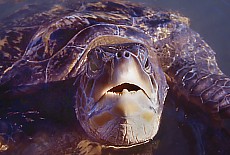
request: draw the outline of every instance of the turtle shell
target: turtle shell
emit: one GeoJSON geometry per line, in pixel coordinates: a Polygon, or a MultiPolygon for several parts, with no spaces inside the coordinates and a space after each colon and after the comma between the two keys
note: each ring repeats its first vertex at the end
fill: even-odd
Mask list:
{"type": "MultiPolygon", "coordinates": [[[[48,11],[36,12],[36,6],[33,17],[23,18],[12,24],[9,31],[5,30],[2,36],[3,36],[1,49],[2,49],[1,73],[2,73],[0,81],[4,87],[15,87],[24,85],[35,85],[40,83],[44,83],[69,79],[77,76],[78,68],[83,60],[82,57],[87,54],[88,51],[97,45],[125,42],[116,38],[126,38],[126,42],[131,42],[130,40],[150,45],[151,44],[151,38],[141,29],[150,30],[150,24],[156,24],[167,23],[170,19],[169,13],[163,13],[156,16],[156,17],[152,15],[148,17],[151,10],[144,10],[141,6],[130,3],[119,3],[107,2],[105,3],[99,2],[97,3],[90,3],[81,8],[76,11],[65,7],[56,5],[48,11]],[[108,36],[114,36],[114,39],[105,38],[108,36]],[[93,40],[99,36],[106,36],[98,39],[93,40]],[[11,39],[12,38],[13,38],[19,41],[17,42],[11,39]],[[107,40],[112,40],[109,42],[104,42],[107,40]],[[147,18],[153,18],[148,21],[147,18]]],[[[152,57],[156,60],[156,55],[152,57]]]]}

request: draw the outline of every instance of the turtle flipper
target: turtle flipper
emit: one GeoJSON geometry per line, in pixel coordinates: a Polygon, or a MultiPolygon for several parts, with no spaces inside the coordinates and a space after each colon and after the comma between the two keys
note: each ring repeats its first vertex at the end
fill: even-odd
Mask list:
{"type": "Polygon", "coordinates": [[[223,74],[221,70],[218,67],[215,56],[215,53],[205,41],[201,38],[199,34],[190,29],[188,24],[185,23],[179,19],[172,19],[173,13],[169,17],[170,21],[166,23],[159,29],[153,27],[154,30],[153,39],[158,40],[154,44],[155,49],[162,67],[166,74],[168,78],[168,82],[171,86],[170,88],[179,94],[185,97],[192,103],[199,106],[203,110],[208,113],[220,115],[222,117],[230,117],[230,78],[223,74]],[[156,35],[161,33],[166,35],[156,35]],[[162,31],[167,28],[166,32],[162,31]]]}
{"type": "Polygon", "coordinates": [[[47,61],[34,63],[36,62],[30,62],[25,60],[21,60],[17,62],[12,66],[13,67],[8,68],[6,72],[1,76],[0,77],[0,97],[2,97],[6,95],[14,96],[18,94],[20,94],[20,92],[30,92],[24,90],[35,90],[35,85],[41,82],[44,82],[46,77],[45,71],[46,67],[43,66],[46,66],[48,62],[47,61]],[[27,89],[32,87],[33,85],[33,89],[27,89]]]}
{"type": "Polygon", "coordinates": [[[168,76],[171,77],[171,81],[175,87],[174,87],[181,95],[186,96],[186,97],[190,102],[194,103],[212,115],[214,115],[218,114],[222,117],[226,117],[229,118],[230,116],[230,78],[226,76],[223,74],[214,74],[210,72],[206,71],[206,72],[201,70],[195,63],[191,64],[187,62],[182,62],[176,61],[171,67],[168,71],[168,76]]]}
{"type": "Polygon", "coordinates": [[[221,117],[226,116],[224,117],[230,118],[230,78],[223,74],[216,63],[215,54],[211,48],[201,39],[199,35],[190,29],[186,28],[180,33],[185,33],[180,35],[175,36],[175,41],[178,47],[176,52],[180,57],[175,56],[174,61],[170,67],[166,72],[171,77],[171,81],[179,92],[181,94],[187,97],[191,103],[195,103],[210,114],[215,115],[219,113],[221,117]]]}

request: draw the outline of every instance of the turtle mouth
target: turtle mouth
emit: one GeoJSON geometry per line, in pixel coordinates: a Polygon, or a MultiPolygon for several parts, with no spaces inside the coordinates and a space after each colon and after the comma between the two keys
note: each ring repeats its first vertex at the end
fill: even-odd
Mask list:
{"type": "Polygon", "coordinates": [[[129,83],[121,83],[121,84],[114,86],[106,91],[100,98],[96,103],[95,106],[100,105],[105,105],[103,106],[98,106],[102,108],[99,108],[99,109],[95,111],[95,114],[101,113],[101,111],[109,111],[116,115],[120,117],[124,117],[136,115],[138,110],[138,109],[142,107],[140,105],[139,108],[137,108],[139,104],[143,102],[144,103],[145,101],[147,105],[151,106],[152,102],[151,98],[149,96],[145,90],[139,86],[135,84],[129,83]]]}
{"type": "Polygon", "coordinates": [[[102,97],[108,94],[117,95],[122,96],[120,95],[124,95],[128,93],[134,95],[135,95],[135,93],[139,92],[143,93],[146,97],[150,99],[149,95],[146,92],[146,91],[139,86],[135,84],[127,83],[123,83],[118,85],[117,85],[111,88],[107,91],[104,93],[102,97]]]}
{"type": "Polygon", "coordinates": [[[129,83],[121,83],[108,89],[95,105],[93,112],[88,119],[96,134],[100,135],[100,139],[105,142],[111,143],[113,145],[118,147],[123,146],[127,147],[137,145],[145,142],[152,138],[152,134],[157,126],[155,125],[158,121],[157,113],[156,113],[153,101],[149,97],[144,89],[139,86],[135,84],[129,83]]]}
{"type": "Polygon", "coordinates": [[[129,91],[135,91],[142,90],[140,87],[134,84],[127,83],[123,83],[119,85],[114,87],[107,91],[107,92],[120,93],[125,89],[129,91]]]}

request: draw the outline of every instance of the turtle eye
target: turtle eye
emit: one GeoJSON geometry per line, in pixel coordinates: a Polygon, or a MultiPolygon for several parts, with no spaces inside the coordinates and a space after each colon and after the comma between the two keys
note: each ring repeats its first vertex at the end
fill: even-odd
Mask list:
{"type": "Polygon", "coordinates": [[[150,64],[149,65],[149,60],[147,59],[145,63],[145,68],[148,68],[150,64]]]}
{"type": "Polygon", "coordinates": [[[151,64],[148,58],[147,57],[145,64],[145,71],[150,74],[152,72],[151,68],[151,64]]]}
{"type": "Polygon", "coordinates": [[[101,69],[100,65],[99,67],[98,64],[94,61],[90,61],[88,64],[87,70],[87,74],[90,78],[91,77],[97,76],[101,69]]]}
{"type": "Polygon", "coordinates": [[[93,62],[90,62],[89,65],[89,67],[92,72],[97,72],[95,71],[99,70],[99,67],[93,62]]]}
{"type": "Polygon", "coordinates": [[[88,55],[88,75],[93,76],[97,74],[101,69],[103,61],[102,60],[102,53],[99,49],[95,49],[91,51],[90,51],[88,55]]]}

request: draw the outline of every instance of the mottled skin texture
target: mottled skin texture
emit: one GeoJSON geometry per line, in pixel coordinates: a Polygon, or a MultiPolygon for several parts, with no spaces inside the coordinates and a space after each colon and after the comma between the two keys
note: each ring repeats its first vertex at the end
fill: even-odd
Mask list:
{"type": "MultiPolygon", "coordinates": [[[[21,132],[28,123],[41,120],[48,115],[59,114],[57,108],[53,111],[49,109],[39,110],[40,106],[31,105],[27,110],[18,117],[18,113],[2,105],[4,100],[10,100],[19,96],[34,93],[43,92],[43,89],[50,89],[55,92],[57,88],[61,89],[58,94],[61,96],[63,92],[74,97],[77,89],[77,97],[70,101],[75,103],[65,106],[68,108],[75,106],[77,112],[87,107],[83,102],[78,101],[87,100],[91,91],[86,88],[96,82],[84,78],[88,71],[86,67],[88,62],[86,58],[89,51],[97,46],[106,44],[108,38],[97,41],[95,46],[92,42],[94,39],[104,35],[117,36],[127,38],[126,43],[130,40],[143,44],[149,48],[148,58],[157,74],[150,74],[158,83],[160,105],[163,105],[166,94],[167,85],[165,79],[166,78],[171,90],[179,97],[184,97],[188,102],[215,119],[220,120],[230,117],[230,79],[221,72],[217,65],[213,50],[205,43],[197,33],[190,29],[188,19],[176,13],[172,12],[150,9],[139,5],[126,2],[99,2],[79,5],[74,8],[64,3],[64,6],[55,6],[50,9],[44,8],[43,12],[38,12],[35,7],[34,12],[28,13],[27,18],[22,18],[23,15],[19,16],[17,20],[9,20],[2,24],[0,46],[0,97],[2,98],[1,105],[5,111],[1,116],[2,124],[7,126],[3,133],[4,137],[10,135],[8,139],[1,142],[4,144],[11,140],[13,133],[21,132]],[[17,124],[13,125],[15,120],[10,117],[15,115],[17,124]],[[81,77],[76,79],[77,75],[82,75],[81,77]],[[24,114],[26,121],[22,120],[24,114]],[[23,123],[23,127],[19,126],[23,123]]],[[[80,128],[78,132],[70,130],[71,123],[77,121],[77,118],[71,116],[70,123],[65,124],[67,129],[58,125],[54,140],[46,138],[47,135],[42,136],[44,141],[48,142],[47,146],[36,145],[42,132],[41,130],[38,134],[33,135],[33,140],[26,151],[40,153],[75,152],[79,141],[87,137],[80,128]],[[61,145],[69,142],[71,145],[61,145]],[[36,143],[35,149],[31,144],[36,143]],[[69,140],[65,139],[70,136],[69,140]]],[[[42,106],[47,105],[54,108],[57,103],[46,103],[50,100],[44,99],[42,106]]],[[[94,147],[94,143],[83,142],[79,144],[89,150],[88,144],[94,147]]],[[[96,142],[94,149],[100,152],[102,150],[97,150],[98,144],[96,142]]],[[[24,148],[25,146],[17,146],[12,146],[12,148],[24,148]]],[[[84,115],[77,115],[81,122],[84,115]]],[[[111,41],[115,44],[122,43],[119,41],[111,41]]],[[[31,6],[23,9],[28,11],[31,6]]],[[[32,104],[30,100],[24,103],[32,104]]],[[[65,121],[65,117],[60,119],[65,121]]],[[[9,142],[9,146],[14,145],[9,142]]],[[[68,111],[74,111],[74,108],[68,111]]]]}

